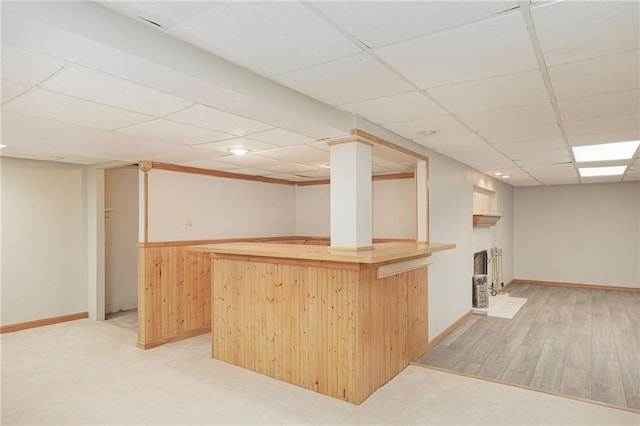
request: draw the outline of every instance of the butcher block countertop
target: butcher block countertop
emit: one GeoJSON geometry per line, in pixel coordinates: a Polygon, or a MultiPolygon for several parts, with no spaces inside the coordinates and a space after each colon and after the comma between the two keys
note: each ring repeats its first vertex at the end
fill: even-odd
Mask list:
{"type": "Polygon", "coordinates": [[[187,250],[220,254],[291,259],[298,259],[366,264],[374,264],[411,258],[427,256],[435,252],[456,248],[456,244],[430,243],[396,242],[375,243],[372,250],[354,252],[356,251],[332,250],[328,246],[253,242],[236,242],[207,245],[190,246],[187,250]]]}

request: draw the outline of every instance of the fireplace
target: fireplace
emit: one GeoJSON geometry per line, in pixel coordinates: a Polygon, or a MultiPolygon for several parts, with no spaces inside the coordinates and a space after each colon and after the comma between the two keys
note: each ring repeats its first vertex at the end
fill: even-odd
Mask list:
{"type": "Polygon", "coordinates": [[[486,249],[475,253],[474,254],[473,260],[474,264],[474,270],[472,280],[473,297],[472,304],[473,308],[488,308],[489,303],[488,294],[488,278],[487,274],[488,270],[488,253],[486,249]]]}

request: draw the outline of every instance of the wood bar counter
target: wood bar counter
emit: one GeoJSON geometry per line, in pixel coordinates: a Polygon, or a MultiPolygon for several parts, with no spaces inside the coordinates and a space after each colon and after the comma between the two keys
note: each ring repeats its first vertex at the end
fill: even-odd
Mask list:
{"type": "Polygon", "coordinates": [[[432,252],[454,248],[454,244],[420,244],[404,242],[375,244],[375,250],[363,252],[331,252],[328,247],[270,243],[232,243],[190,247],[189,251],[210,252],[212,261],[212,357],[244,368],[358,405],[427,350],[428,340],[427,263],[432,252]]]}

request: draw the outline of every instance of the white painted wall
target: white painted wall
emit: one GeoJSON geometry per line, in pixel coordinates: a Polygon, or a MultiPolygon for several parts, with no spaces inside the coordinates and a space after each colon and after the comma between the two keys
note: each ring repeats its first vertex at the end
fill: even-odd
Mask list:
{"type": "Polygon", "coordinates": [[[134,166],[106,169],[104,183],[105,195],[105,313],[111,313],[123,310],[133,309],[137,307],[137,276],[138,206],[138,168],[134,166]]]}
{"type": "MultiPolygon", "coordinates": [[[[373,181],[372,186],[373,208],[373,238],[414,238],[415,228],[415,206],[414,183],[412,179],[398,179],[396,180],[373,181]]],[[[296,235],[305,236],[330,236],[330,190],[329,185],[296,186],[296,235]]]]}
{"type": "Polygon", "coordinates": [[[5,325],[87,311],[86,256],[84,186],[84,166],[47,162],[15,159],[2,157],[1,179],[2,191],[2,272],[2,306],[1,323],[5,325]]]}
{"type": "Polygon", "coordinates": [[[166,241],[248,237],[278,236],[295,235],[296,219],[295,186],[223,178],[151,169],[149,173],[149,241],[166,241]],[[185,229],[185,221],[190,221],[193,225],[192,230],[185,229]]]}
{"type": "Polygon", "coordinates": [[[640,182],[579,185],[515,188],[515,217],[514,238],[516,255],[515,262],[515,276],[520,279],[634,287],[640,287],[640,238],[640,182]]]}

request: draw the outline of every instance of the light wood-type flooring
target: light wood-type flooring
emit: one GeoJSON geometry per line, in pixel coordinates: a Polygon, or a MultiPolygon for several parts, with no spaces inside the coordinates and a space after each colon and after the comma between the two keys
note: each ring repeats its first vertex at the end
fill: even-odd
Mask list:
{"type": "Polygon", "coordinates": [[[560,393],[640,410],[640,292],[515,284],[508,289],[510,296],[529,299],[512,320],[473,315],[422,356],[417,362],[453,371],[560,393]]]}

